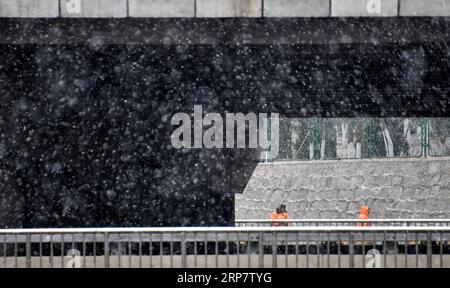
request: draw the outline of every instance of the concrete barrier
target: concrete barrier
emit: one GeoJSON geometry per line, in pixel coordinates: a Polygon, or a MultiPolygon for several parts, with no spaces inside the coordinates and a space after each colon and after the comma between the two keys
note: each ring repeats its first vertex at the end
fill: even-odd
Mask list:
{"type": "Polygon", "coordinates": [[[129,17],[140,17],[159,18],[182,17],[195,17],[195,0],[129,0],[129,17]]]}
{"type": "Polygon", "coordinates": [[[35,18],[51,18],[59,16],[58,0],[0,0],[0,17],[35,18]]]}
{"type": "Polygon", "coordinates": [[[88,0],[60,0],[61,14],[62,17],[80,18],[120,18],[127,17],[127,0],[94,0],[96,1],[88,0]]]}
{"type": "Polygon", "coordinates": [[[326,17],[330,16],[330,0],[264,0],[264,16],[267,17],[326,17]]]}
{"type": "Polygon", "coordinates": [[[262,0],[197,0],[197,11],[196,13],[197,17],[213,17],[217,18],[232,17],[262,17],[262,0]]]}
{"type": "Polygon", "coordinates": [[[400,3],[400,16],[450,16],[450,0],[402,0],[400,3]]]}
{"type": "Polygon", "coordinates": [[[56,17],[83,18],[118,18],[129,17],[152,18],[192,18],[196,17],[203,18],[261,17],[385,17],[405,16],[410,17],[450,17],[450,0],[121,0],[0,0],[0,18],[52,18],[56,17]]]}
{"type": "Polygon", "coordinates": [[[336,17],[387,17],[398,16],[398,0],[332,0],[331,6],[331,16],[336,17]]]}

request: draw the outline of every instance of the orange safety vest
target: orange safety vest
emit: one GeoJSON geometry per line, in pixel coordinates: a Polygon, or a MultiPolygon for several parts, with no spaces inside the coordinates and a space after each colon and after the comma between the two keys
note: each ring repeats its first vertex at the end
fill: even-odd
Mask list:
{"type": "Polygon", "coordinates": [[[272,226],[288,226],[288,223],[284,222],[276,222],[276,220],[282,220],[289,219],[289,217],[288,213],[276,213],[276,211],[275,211],[270,215],[270,219],[274,221],[272,221],[272,226]]]}
{"type": "MultiPolygon", "coordinates": [[[[362,219],[367,220],[369,219],[369,207],[367,206],[362,206],[360,210],[360,214],[358,218],[358,219],[362,219]]],[[[365,226],[370,226],[370,223],[366,222],[359,222],[358,221],[357,226],[362,226],[367,227],[365,226]]]]}

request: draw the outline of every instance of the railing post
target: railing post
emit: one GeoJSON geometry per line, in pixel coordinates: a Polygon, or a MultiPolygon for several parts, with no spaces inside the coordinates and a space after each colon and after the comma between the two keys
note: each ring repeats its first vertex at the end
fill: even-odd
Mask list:
{"type": "MultiPolygon", "coordinates": [[[[109,249],[109,234],[107,231],[104,235],[104,257],[105,265],[104,263],[105,268],[110,268],[109,249]]],[[[120,259],[119,260],[120,262],[120,259]]]]}
{"type": "Polygon", "coordinates": [[[181,264],[182,268],[186,268],[187,266],[187,251],[186,238],[186,234],[184,233],[182,234],[181,245],[181,264]]]}
{"type": "Polygon", "coordinates": [[[349,268],[353,268],[355,267],[354,258],[355,254],[354,247],[354,237],[353,233],[350,233],[349,236],[349,268]]]}
{"type": "Polygon", "coordinates": [[[263,232],[259,232],[258,253],[259,251],[259,268],[264,268],[264,249],[263,236],[263,232]]]}
{"type": "Polygon", "coordinates": [[[430,231],[428,231],[427,234],[427,268],[432,268],[432,236],[430,231]]]}
{"type": "Polygon", "coordinates": [[[30,234],[26,234],[26,268],[31,268],[31,236],[30,234]]]}
{"type": "Polygon", "coordinates": [[[272,237],[272,268],[277,268],[278,247],[277,242],[277,233],[275,232],[273,232],[272,237]]]}

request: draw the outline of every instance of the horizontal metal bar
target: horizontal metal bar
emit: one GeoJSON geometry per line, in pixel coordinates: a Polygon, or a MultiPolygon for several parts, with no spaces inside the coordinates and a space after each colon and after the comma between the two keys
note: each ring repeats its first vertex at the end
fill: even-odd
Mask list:
{"type": "Polygon", "coordinates": [[[234,232],[293,232],[429,232],[450,232],[450,227],[442,226],[408,226],[404,227],[390,226],[371,226],[354,227],[318,226],[308,227],[304,226],[287,227],[186,227],[152,228],[70,228],[38,229],[1,229],[0,234],[71,234],[84,233],[88,234],[99,233],[185,233],[194,232],[198,233],[219,232],[227,233],[234,232]]]}
{"type": "MultiPolygon", "coordinates": [[[[198,235],[195,233],[172,233],[150,234],[142,234],[142,236],[135,234],[112,234],[108,236],[109,243],[120,242],[133,242],[138,243],[142,241],[147,243],[151,240],[155,242],[161,241],[166,242],[179,242],[183,241],[192,242],[201,242],[206,241],[210,242],[221,241],[232,241],[237,242],[249,240],[243,234],[222,232],[223,233],[213,233],[198,235]]],[[[348,241],[348,234],[343,233],[339,233],[301,232],[280,232],[278,238],[281,241],[303,241],[316,242],[333,241],[348,241]]],[[[97,242],[103,242],[105,238],[104,234],[82,236],[82,234],[35,234],[30,236],[30,243],[48,243],[52,242],[56,243],[65,242],[84,242],[88,243],[97,242]]],[[[378,232],[354,232],[354,239],[362,241],[366,239],[370,239],[370,241],[384,241],[384,233],[378,232]]],[[[26,243],[27,239],[26,235],[9,234],[1,237],[0,241],[7,243],[26,243]]],[[[410,241],[411,239],[406,237],[408,233],[396,232],[386,234],[386,240],[391,241],[410,241]]],[[[264,243],[271,242],[273,237],[273,232],[263,232],[264,243]]],[[[417,241],[426,241],[426,231],[418,235],[417,241]]],[[[250,234],[250,241],[256,241],[260,238],[258,233],[250,234]]],[[[440,235],[437,232],[432,234],[433,241],[441,241],[440,235]]]]}
{"type": "MultiPolygon", "coordinates": [[[[450,219],[280,219],[275,222],[287,222],[310,223],[347,223],[345,222],[352,223],[364,222],[383,223],[387,223],[391,222],[400,223],[400,222],[407,223],[450,223],[450,219]]],[[[266,219],[243,219],[241,220],[235,220],[235,223],[269,223],[274,222],[274,220],[266,219]]]]}

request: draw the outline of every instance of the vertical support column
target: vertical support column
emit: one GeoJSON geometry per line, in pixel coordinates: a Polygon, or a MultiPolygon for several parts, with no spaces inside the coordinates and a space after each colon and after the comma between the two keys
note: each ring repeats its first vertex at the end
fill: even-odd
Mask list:
{"type": "Polygon", "coordinates": [[[427,268],[432,268],[432,236],[430,231],[428,232],[427,233],[427,268]]]}
{"type": "Polygon", "coordinates": [[[268,154],[269,152],[268,149],[268,136],[269,138],[268,131],[268,123],[269,119],[268,118],[264,118],[263,120],[264,122],[264,130],[265,142],[264,146],[265,152],[264,151],[265,157],[265,161],[267,164],[269,156],[268,154]]]}
{"type": "Polygon", "coordinates": [[[355,256],[354,245],[354,237],[353,233],[350,233],[349,236],[349,268],[354,268],[355,266],[354,260],[355,256]]]}
{"type": "Polygon", "coordinates": [[[273,232],[272,237],[272,268],[277,268],[277,254],[278,250],[277,239],[277,233],[275,232],[273,232]]]}
{"type": "Polygon", "coordinates": [[[364,149],[364,156],[365,158],[369,158],[373,157],[375,151],[376,137],[376,124],[374,120],[372,119],[368,119],[364,126],[364,134],[365,138],[364,149]]]}
{"type": "Polygon", "coordinates": [[[259,268],[264,268],[264,249],[263,236],[263,232],[259,232],[258,252],[259,254],[259,268]]]}
{"type": "Polygon", "coordinates": [[[264,0],[261,0],[261,17],[265,18],[263,17],[265,17],[264,14],[265,5],[264,0]]]}
{"type": "Polygon", "coordinates": [[[186,234],[184,233],[182,234],[181,243],[181,266],[182,268],[186,268],[187,266],[187,249],[186,238],[186,234]]]}
{"type": "Polygon", "coordinates": [[[426,156],[430,156],[430,147],[429,130],[429,119],[424,120],[426,121],[426,156]]]}
{"type": "Polygon", "coordinates": [[[30,234],[26,234],[26,268],[31,268],[31,236],[30,234]]]}
{"type": "MultiPolygon", "coordinates": [[[[105,263],[104,264],[105,268],[110,268],[109,255],[109,234],[107,231],[104,235],[104,259],[105,263]]],[[[119,261],[120,263],[120,258],[119,261]]],[[[120,247],[119,248],[120,250],[120,247]]]]}
{"type": "Polygon", "coordinates": [[[322,135],[322,129],[320,119],[317,118],[312,121],[314,121],[313,126],[313,148],[314,160],[319,160],[321,159],[321,155],[322,135]]]}
{"type": "Polygon", "coordinates": [[[429,139],[429,120],[427,119],[422,119],[421,124],[421,156],[425,158],[429,155],[430,146],[429,139]]]}

